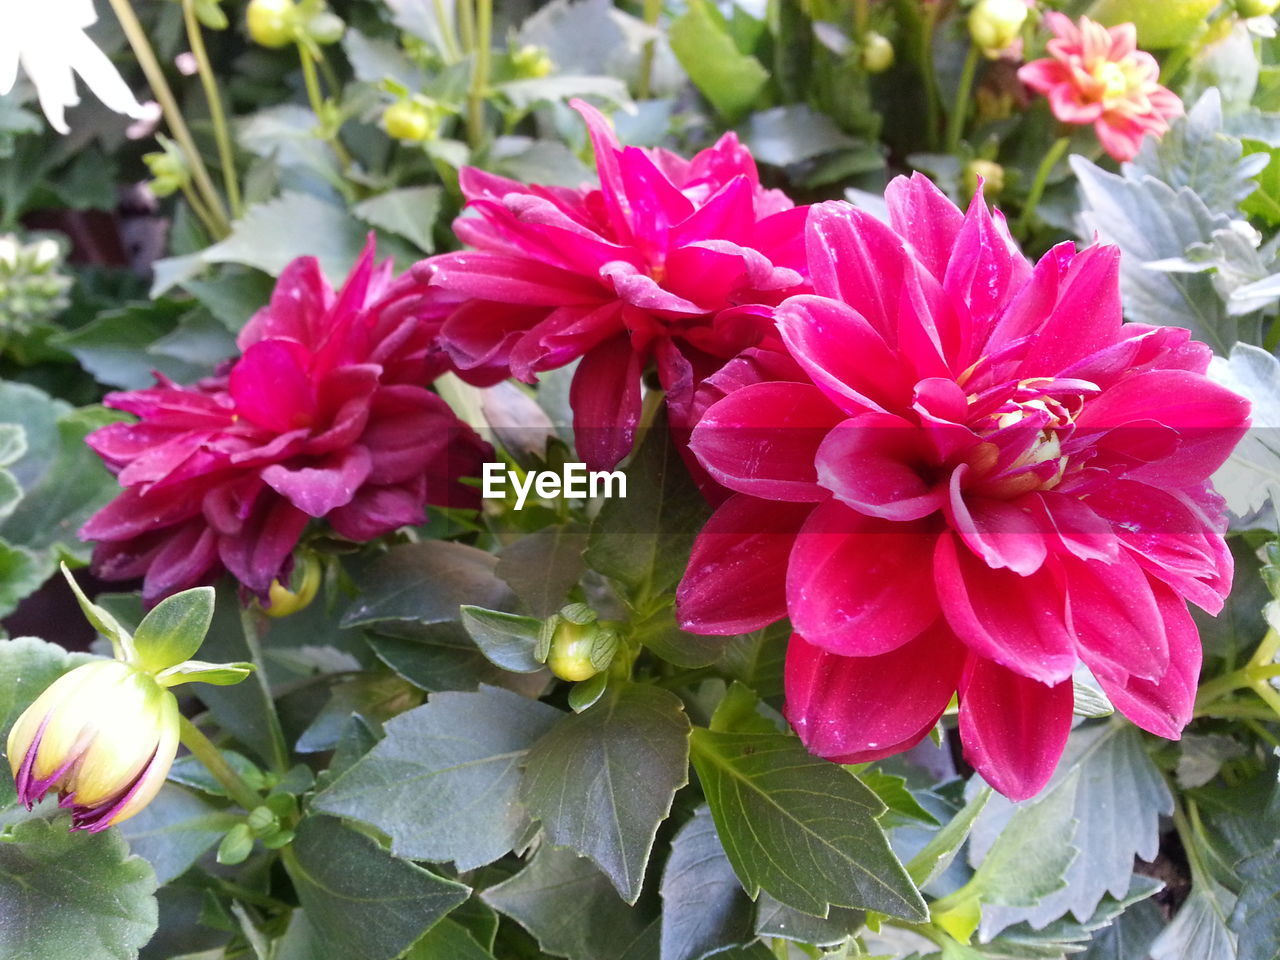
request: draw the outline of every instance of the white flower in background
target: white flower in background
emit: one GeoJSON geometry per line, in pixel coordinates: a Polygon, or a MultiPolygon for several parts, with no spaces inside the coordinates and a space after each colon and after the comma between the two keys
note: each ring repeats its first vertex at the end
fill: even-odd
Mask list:
{"type": "Polygon", "coordinates": [[[66,108],[80,103],[74,74],[78,74],[102,103],[115,112],[140,120],[146,113],[107,56],[98,48],[84,31],[98,20],[92,0],[0,0],[0,96],[9,93],[15,84],[20,65],[36,89],[40,106],[54,129],[64,134],[70,132],[64,117],[66,108]]]}

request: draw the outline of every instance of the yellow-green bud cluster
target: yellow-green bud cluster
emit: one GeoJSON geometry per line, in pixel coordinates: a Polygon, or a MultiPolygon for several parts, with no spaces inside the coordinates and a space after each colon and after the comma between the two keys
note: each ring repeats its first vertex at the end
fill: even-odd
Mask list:
{"type": "Polygon", "coordinates": [[[547,51],[541,46],[527,44],[509,52],[512,70],[519,79],[535,79],[548,76],[554,70],[554,65],[547,51]]]}
{"type": "Polygon", "coordinates": [[[250,37],[255,43],[268,48],[277,49],[295,44],[314,45],[328,45],[338,42],[345,32],[345,22],[328,8],[322,0],[250,0],[246,12],[246,26],[250,37]]]}
{"type": "Polygon", "coordinates": [[[1028,18],[1029,11],[1025,0],[978,0],[970,12],[968,20],[969,29],[973,42],[988,57],[995,58],[1014,44],[1028,18]]]}
{"type": "Polygon", "coordinates": [[[408,143],[424,143],[437,139],[446,112],[433,100],[423,96],[406,96],[389,105],[383,112],[382,123],[387,134],[394,139],[408,143]]]}
{"type": "Polygon", "coordinates": [[[0,329],[11,332],[25,332],[36,324],[54,319],[68,304],[68,293],[72,284],[71,278],[60,272],[63,258],[59,245],[52,239],[41,239],[24,245],[15,235],[0,235],[0,329]]]}

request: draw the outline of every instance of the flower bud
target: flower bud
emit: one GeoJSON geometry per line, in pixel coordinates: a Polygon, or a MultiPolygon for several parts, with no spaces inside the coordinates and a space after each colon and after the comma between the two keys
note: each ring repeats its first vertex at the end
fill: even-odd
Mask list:
{"type": "Polygon", "coordinates": [[[552,72],[554,65],[547,52],[544,48],[531,44],[527,44],[511,52],[510,57],[513,70],[520,79],[534,79],[548,76],[552,72]]]}
{"type": "Polygon", "coordinates": [[[322,45],[330,45],[338,42],[345,33],[346,24],[340,17],[328,10],[323,10],[307,20],[304,29],[306,34],[316,43],[322,45]]]}
{"type": "Polygon", "coordinates": [[[968,24],[973,42],[988,56],[993,58],[1011,46],[1017,38],[1028,16],[1028,10],[1025,0],[980,0],[969,13],[968,24]]]}
{"type": "Polygon", "coordinates": [[[396,102],[387,107],[383,114],[383,125],[388,135],[395,139],[408,142],[424,142],[434,139],[438,134],[440,118],[437,111],[430,106],[415,100],[405,99],[396,102]]]}
{"type": "Polygon", "coordinates": [[[974,159],[965,166],[964,171],[965,195],[972,197],[978,190],[981,179],[984,196],[990,200],[995,199],[1003,190],[1005,183],[1004,169],[1000,164],[993,161],[981,159],[974,159]]]}
{"type": "Polygon", "coordinates": [[[68,294],[73,280],[59,272],[63,252],[55,241],[45,238],[24,245],[14,235],[0,235],[0,331],[6,334],[27,332],[36,324],[53,320],[68,304],[68,294]]]}
{"type": "Polygon", "coordinates": [[[298,31],[298,9],[294,0],[250,0],[246,13],[246,21],[248,32],[252,40],[262,46],[270,48],[281,48],[296,42],[298,31]]]}
{"type": "Polygon", "coordinates": [[[1271,15],[1280,7],[1280,0],[1236,0],[1236,8],[1239,15],[1244,18],[1250,18],[1271,15]]]}
{"type": "Polygon", "coordinates": [[[893,65],[895,58],[895,52],[891,41],[881,33],[871,31],[866,34],[862,41],[860,54],[862,66],[868,73],[878,74],[887,70],[893,65]]]}
{"type": "Polygon", "coordinates": [[[322,577],[322,570],[319,558],[313,553],[308,552],[295,566],[291,583],[289,587],[282,585],[279,580],[273,580],[269,589],[269,605],[264,609],[268,616],[275,618],[281,618],[302,610],[309,606],[317,594],[322,577]]]}
{"type": "Polygon", "coordinates": [[[545,663],[559,679],[577,682],[589,679],[609,667],[618,646],[618,637],[615,631],[598,623],[595,613],[584,604],[569,604],[544,623],[541,643],[545,645],[545,663]]]}
{"type": "Polygon", "coordinates": [[[9,734],[7,750],[19,800],[29,810],[51,790],[57,789],[61,806],[72,808],[72,828],[97,832],[124,821],[144,808],[158,793],[174,760],[179,740],[179,715],[176,697],[144,670],[123,661],[105,660],[81,665],[59,678],[20,716],[9,734]]]}

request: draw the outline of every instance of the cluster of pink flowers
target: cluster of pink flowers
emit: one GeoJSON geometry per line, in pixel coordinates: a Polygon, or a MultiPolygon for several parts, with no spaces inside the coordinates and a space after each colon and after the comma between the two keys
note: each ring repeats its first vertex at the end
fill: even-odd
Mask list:
{"type": "Polygon", "coordinates": [[[288,574],[294,549],[311,520],[323,520],[338,536],[365,542],[408,524],[424,523],[424,505],[476,505],[478,492],[457,482],[477,474],[490,449],[425,384],[441,370],[428,329],[419,321],[421,293],[411,279],[392,280],[390,263],[375,267],[372,240],[340,292],[332,291],[314,258],[301,258],[284,270],[269,304],[251,319],[237,340],[242,354],[222,375],[185,387],[159,376],[156,388],[109,394],[105,403],[139,418],[100,428],[87,441],[117,475],[124,491],[85,524],[79,535],[95,542],[94,572],[109,580],[145,578],[143,595],[147,603],[213,579],[226,568],[250,591],[265,598],[273,581],[288,574]]]}
{"type": "MultiPolygon", "coordinates": [[[[148,601],[228,571],[263,596],[313,519],[358,542],[423,520],[423,506],[475,495],[456,480],[476,471],[487,449],[425,385],[447,366],[478,385],[579,363],[570,389],[579,454],[593,468],[613,468],[632,448],[646,370],[652,365],[694,466],[717,483],[719,507],[699,537],[676,601],[684,629],[716,635],[750,631],[788,616],[794,630],[786,665],[786,716],[812,753],[846,763],[880,759],[922,740],[956,696],[966,757],[997,790],[1017,799],[1037,793],[1053,771],[1072,724],[1073,674],[1083,662],[1119,709],[1145,730],[1176,738],[1190,717],[1201,653],[1186,601],[1216,613],[1231,584],[1221,503],[1208,481],[1247,427],[1247,403],[1204,377],[1210,352],[1181,329],[1122,324],[1116,249],[1061,244],[1032,266],[979,195],[965,214],[920,176],[890,184],[887,225],[843,202],[804,208],[761,186],[753,158],[731,133],[692,158],[620,145],[600,113],[578,102],[594,145],[601,186],[576,190],[526,185],[470,169],[460,179],[469,207],[454,229],[470,249],[429,258],[396,282],[369,249],[336,295],[309,258],[294,263],[238,341],[244,354],[221,376],[186,388],[169,382],[107,399],[140,419],[95,432],[89,442],[118,474],[125,491],[84,526],[103,577],[145,577],[148,601]]],[[[1127,158],[1175,109],[1129,31],[1051,15],[1053,56],[1021,71],[1067,122],[1093,122],[1111,154],[1127,158]]]]}

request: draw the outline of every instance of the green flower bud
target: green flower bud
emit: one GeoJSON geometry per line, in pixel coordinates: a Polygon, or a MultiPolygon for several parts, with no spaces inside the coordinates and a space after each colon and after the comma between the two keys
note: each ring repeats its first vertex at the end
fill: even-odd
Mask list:
{"type": "Polygon", "coordinates": [[[1236,8],[1239,15],[1244,18],[1250,18],[1270,15],[1275,12],[1280,5],[1280,0],[1236,0],[1236,8]]]}
{"type": "Polygon", "coordinates": [[[297,4],[292,0],[250,0],[246,13],[246,22],[249,35],[254,42],[267,48],[282,48],[296,42],[300,25],[297,4]]]}
{"type": "Polygon", "coordinates": [[[969,14],[968,22],[970,33],[974,43],[989,57],[994,58],[1014,43],[1028,17],[1028,9],[1024,0],[979,0],[969,14]]]}
{"type": "Polygon", "coordinates": [[[391,138],[403,141],[420,143],[434,140],[438,135],[441,118],[439,110],[432,104],[422,102],[418,99],[402,99],[387,107],[382,118],[384,128],[391,138]]]}
{"type": "Polygon", "coordinates": [[[866,34],[862,41],[860,52],[861,64],[868,73],[875,74],[883,73],[893,65],[895,58],[895,52],[891,41],[882,34],[872,31],[866,34]]]}
{"type": "Polygon", "coordinates": [[[62,250],[56,242],[46,237],[24,245],[15,235],[0,235],[0,329],[10,332],[24,333],[36,324],[54,319],[69,304],[68,293],[72,284],[71,278],[58,272],[62,262],[62,250]]]}
{"type": "Polygon", "coordinates": [[[241,863],[248,858],[252,851],[254,844],[254,837],[248,825],[242,822],[232,827],[223,838],[217,851],[216,858],[219,863],[227,865],[233,865],[241,863]]]}
{"type": "Polygon", "coordinates": [[[124,821],[144,808],[158,793],[174,760],[179,740],[179,714],[176,698],[147,671],[118,660],[101,660],[80,666],[54,681],[18,719],[9,733],[7,750],[19,800],[29,809],[56,788],[62,805],[72,807],[72,828],[97,832],[124,821]]]}
{"type": "Polygon", "coordinates": [[[965,197],[971,197],[976,193],[979,187],[979,178],[983,181],[983,195],[989,199],[995,199],[1003,191],[1005,183],[1004,167],[993,161],[981,159],[974,159],[965,166],[964,171],[965,197]]]}
{"type": "Polygon", "coordinates": [[[598,623],[593,611],[581,604],[572,604],[546,622],[551,634],[545,662],[554,674],[561,679],[575,682],[588,679],[608,668],[618,647],[618,637],[615,631],[598,623]]]}
{"type": "Polygon", "coordinates": [[[316,43],[322,45],[330,45],[338,42],[345,33],[346,24],[340,17],[328,10],[324,10],[309,18],[305,24],[304,31],[308,37],[316,43]]]}
{"type": "Polygon", "coordinates": [[[512,68],[517,77],[524,79],[535,79],[547,76],[554,70],[554,65],[547,51],[543,48],[535,45],[529,44],[511,52],[510,56],[512,68]]]}

